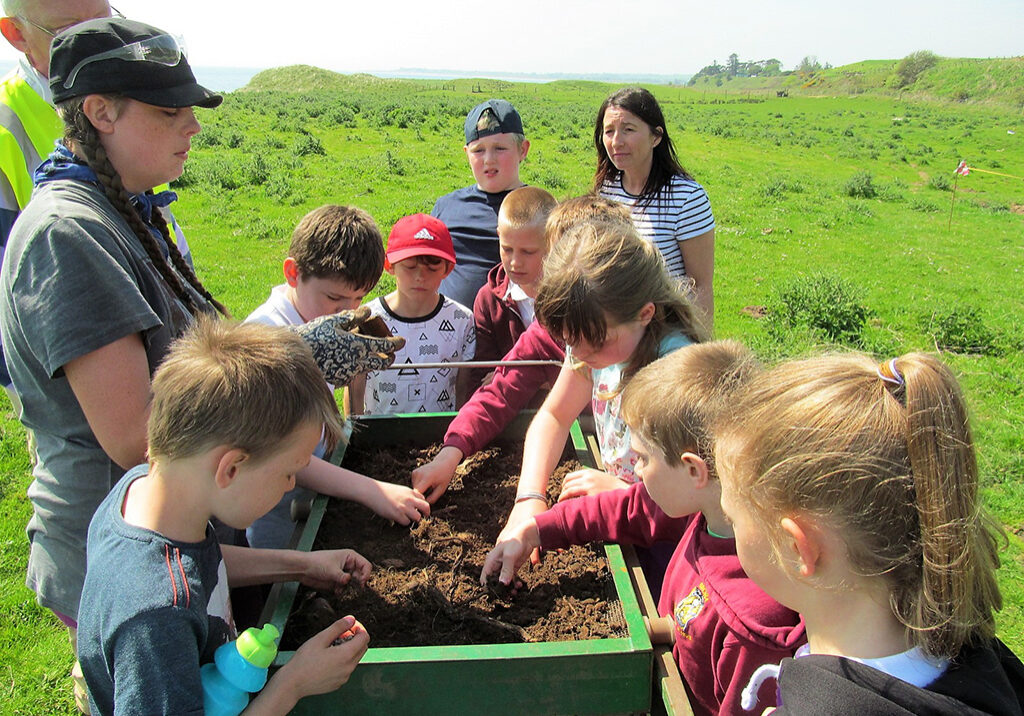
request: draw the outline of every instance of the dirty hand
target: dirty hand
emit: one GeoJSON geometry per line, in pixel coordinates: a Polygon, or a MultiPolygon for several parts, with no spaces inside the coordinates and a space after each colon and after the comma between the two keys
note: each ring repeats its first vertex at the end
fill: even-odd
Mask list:
{"type": "Polygon", "coordinates": [[[315,360],[327,381],[339,387],[348,384],[355,375],[369,371],[384,369],[393,363],[395,352],[404,346],[405,342],[402,337],[373,337],[359,332],[360,327],[371,317],[369,309],[364,306],[357,309],[320,317],[294,328],[310,346],[315,360]]]}
{"type": "Polygon", "coordinates": [[[303,584],[319,591],[338,591],[352,581],[360,585],[364,585],[371,571],[371,563],[361,555],[351,549],[341,549],[337,550],[321,550],[304,553],[306,561],[305,569],[299,581],[303,584]]]}
{"type": "MultiPolygon", "coordinates": [[[[507,539],[513,539],[522,534],[520,530],[526,526],[536,524],[533,518],[547,509],[547,503],[538,499],[530,499],[515,504],[504,527],[498,537],[497,544],[507,539]]],[[[540,564],[540,550],[535,547],[529,555],[531,564],[540,564]]],[[[537,542],[539,547],[539,535],[537,542]]]]}
{"type": "Polygon", "coordinates": [[[486,586],[488,577],[498,571],[498,581],[504,585],[509,586],[519,568],[533,553],[538,551],[540,544],[539,531],[535,520],[531,518],[520,522],[514,527],[506,527],[499,537],[496,545],[486,556],[480,578],[480,584],[486,586]]]}
{"type": "Polygon", "coordinates": [[[279,679],[287,684],[295,695],[300,697],[333,691],[346,683],[368,647],[369,636],[364,627],[352,616],[346,616],[306,641],[295,653],[288,663],[277,672],[268,685],[268,690],[281,686],[279,679]]]}
{"type": "Polygon", "coordinates": [[[586,468],[568,473],[564,479],[561,492],[558,499],[559,502],[568,499],[588,495],[592,495],[611,490],[628,487],[628,484],[609,473],[590,468],[586,468]]]}
{"type": "Polygon", "coordinates": [[[388,482],[374,480],[377,491],[367,500],[366,505],[376,513],[381,516],[404,526],[416,522],[430,514],[430,505],[427,500],[419,490],[388,482]]]}
{"type": "Polygon", "coordinates": [[[444,446],[433,460],[417,468],[412,471],[412,486],[421,492],[431,504],[435,503],[446,491],[463,456],[462,451],[452,446],[444,446]]]}

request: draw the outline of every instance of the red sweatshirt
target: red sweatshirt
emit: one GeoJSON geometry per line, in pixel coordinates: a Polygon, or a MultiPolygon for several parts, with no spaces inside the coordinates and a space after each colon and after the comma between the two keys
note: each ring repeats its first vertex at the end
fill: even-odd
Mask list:
{"type": "MultiPolygon", "coordinates": [[[[629,487],[561,502],[536,517],[543,549],[549,550],[595,541],[612,541],[648,547],[658,540],[679,539],[678,545],[667,567],[658,607],[660,616],[672,615],[675,623],[675,643],[672,651],[684,680],[691,691],[694,714],[743,714],[740,695],[755,670],[763,664],[777,664],[807,640],[799,615],[777,603],[746,576],[736,555],[734,539],[709,536],[706,521],[700,513],[682,518],[669,518],[650,497],[642,482],[629,487]]],[[[770,680],[759,689],[754,715],[776,704],[775,683],[770,680]]]]}
{"type": "MultiPolygon", "coordinates": [[[[560,372],[560,365],[543,366],[501,367],[497,369],[491,382],[476,391],[451,422],[444,439],[444,445],[456,447],[467,457],[490,443],[501,431],[530,401],[545,384],[552,385],[560,372]]],[[[502,360],[517,360],[564,359],[564,346],[553,338],[539,323],[534,322],[519,338],[502,360]]]]}
{"type": "MultiPolygon", "coordinates": [[[[507,295],[511,282],[504,269],[503,265],[499,263],[488,272],[486,285],[482,286],[476,296],[473,307],[476,335],[475,360],[497,360],[510,351],[526,327],[516,302],[507,295]]],[[[473,374],[480,374],[473,384],[477,385],[490,369],[480,369],[473,374]]]]}

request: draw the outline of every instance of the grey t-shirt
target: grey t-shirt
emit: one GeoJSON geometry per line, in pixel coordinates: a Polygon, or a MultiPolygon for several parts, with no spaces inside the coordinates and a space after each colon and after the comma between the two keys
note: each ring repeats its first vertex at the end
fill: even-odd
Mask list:
{"type": "MultiPolygon", "coordinates": [[[[109,459],[94,436],[62,370],[67,363],[133,333],[141,334],[152,373],[165,355],[172,340],[188,326],[192,316],[165,283],[131,229],[95,185],[71,180],[56,180],[39,186],[12,230],[0,272],[0,332],[7,364],[23,406],[22,422],[36,434],[37,460],[28,494],[35,510],[27,529],[31,547],[26,584],[36,592],[40,604],[76,619],[84,575],[87,526],[92,514],[124,470],[109,459]]],[[[195,305],[208,306],[196,293],[195,305]]]]}
{"type": "Polygon", "coordinates": [[[90,694],[93,714],[202,714],[203,701],[199,665],[212,661],[216,648],[237,636],[231,611],[226,569],[212,525],[208,525],[204,541],[193,543],[174,541],[152,531],[126,523],[121,512],[130,484],[148,473],[148,465],[141,465],[128,472],[98,509],[89,530],[88,551],[89,569],[82,598],[78,640],[79,657],[90,694]]]}

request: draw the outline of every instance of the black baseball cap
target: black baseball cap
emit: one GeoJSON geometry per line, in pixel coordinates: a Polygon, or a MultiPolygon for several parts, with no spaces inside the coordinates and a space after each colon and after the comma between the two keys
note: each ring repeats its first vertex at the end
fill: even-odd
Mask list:
{"type": "Polygon", "coordinates": [[[521,117],[512,104],[505,100],[497,99],[491,99],[476,106],[468,114],[465,121],[465,136],[467,144],[480,138],[495,134],[507,133],[524,134],[521,117]]]}
{"type": "Polygon", "coordinates": [[[223,97],[199,85],[187,61],[181,41],[169,34],[149,25],[119,17],[92,20],[75,25],[57,34],[51,44],[50,83],[54,103],[89,94],[118,94],[152,105],[164,107],[198,106],[212,108],[221,104],[223,97]]]}

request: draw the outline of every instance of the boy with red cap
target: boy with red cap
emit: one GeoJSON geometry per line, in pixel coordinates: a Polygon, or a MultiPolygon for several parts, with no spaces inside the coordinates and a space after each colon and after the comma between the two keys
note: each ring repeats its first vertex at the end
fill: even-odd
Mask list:
{"type": "Polygon", "coordinates": [[[373,315],[382,318],[392,334],[406,338],[406,346],[397,352],[392,370],[374,371],[352,381],[349,387],[350,414],[385,414],[453,411],[465,401],[469,392],[469,371],[457,369],[416,369],[414,364],[473,360],[475,345],[474,314],[467,308],[439,293],[440,284],[455,268],[456,256],[448,229],[440,219],[424,214],[416,214],[399,219],[388,237],[384,269],[395,277],[396,290],[367,304],[373,315]]]}

